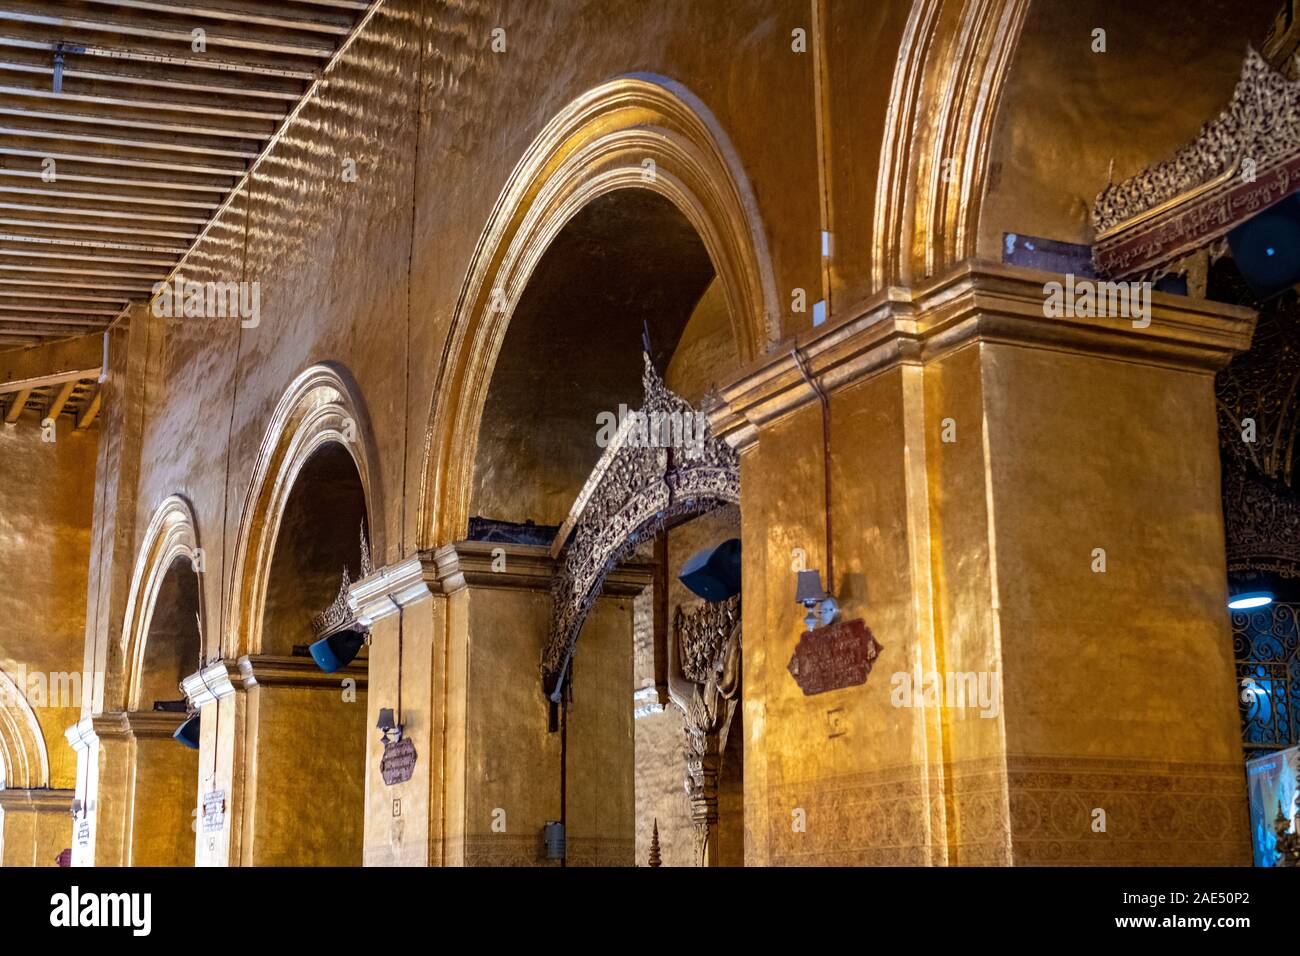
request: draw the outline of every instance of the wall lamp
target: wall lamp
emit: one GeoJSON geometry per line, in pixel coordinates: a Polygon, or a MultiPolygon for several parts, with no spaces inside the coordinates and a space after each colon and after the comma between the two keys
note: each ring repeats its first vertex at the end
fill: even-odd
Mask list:
{"type": "Polygon", "coordinates": [[[803,605],[807,612],[804,621],[808,631],[814,630],[818,625],[825,626],[833,622],[838,612],[837,602],[822,586],[819,569],[798,571],[796,603],[803,605]]]}
{"type": "Polygon", "coordinates": [[[377,728],[380,732],[381,739],[386,746],[402,741],[404,728],[402,724],[396,722],[393,708],[382,708],[379,712],[379,717],[377,728]]]}
{"type": "Polygon", "coordinates": [[[1259,571],[1247,571],[1229,576],[1229,591],[1228,608],[1232,610],[1246,610],[1262,607],[1272,603],[1275,598],[1269,583],[1259,571]]]}

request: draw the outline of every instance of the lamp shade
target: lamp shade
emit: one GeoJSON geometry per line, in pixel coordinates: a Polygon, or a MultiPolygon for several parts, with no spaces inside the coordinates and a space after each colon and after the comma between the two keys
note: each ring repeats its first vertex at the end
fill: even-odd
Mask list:
{"type": "Polygon", "coordinates": [[[684,563],[678,576],[680,581],[695,594],[707,601],[716,602],[726,600],[741,591],[741,543],[739,538],[733,538],[713,547],[702,550],[693,555],[684,563]]]}
{"type": "Polygon", "coordinates": [[[819,603],[828,597],[822,586],[818,569],[798,571],[796,598],[796,603],[805,604],[819,603]]]}
{"type": "Polygon", "coordinates": [[[310,654],[323,672],[332,673],[350,663],[358,654],[365,641],[365,632],[354,629],[344,629],[322,638],[309,646],[310,654]]]}
{"type": "Polygon", "coordinates": [[[201,715],[196,712],[187,718],[176,730],[173,734],[174,739],[189,749],[198,750],[200,746],[199,740],[200,732],[201,715]]]}
{"type": "Polygon", "coordinates": [[[1262,607],[1272,603],[1275,598],[1272,579],[1268,574],[1255,570],[1229,573],[1229,588],[1228,609],[1239,611],[1262,607]]]}

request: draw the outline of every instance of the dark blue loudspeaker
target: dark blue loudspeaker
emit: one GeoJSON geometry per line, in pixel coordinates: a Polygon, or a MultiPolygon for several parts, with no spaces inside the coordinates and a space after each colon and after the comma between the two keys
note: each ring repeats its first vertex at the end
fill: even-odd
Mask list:
{"type": "Polygon", "coordinates": [[[198,750],[200,746],[199,740],[200,736],[200,714],[196,712],[187,718],[176,730],[173,734],[173,739],[190,749],[198,750]]]}
{"type": "Polygon", "coordinates": [[[317,641],[310,646],[310,654],[323,672],[332,673],[350,663],[358,654],[365,641],[365,632],[351,629],[339,631],[317,641]]]}
{"type": "Polygon", "coordinates": [[[691,556],[683,565],[678,579],[694,593],[707,601],[714,602],[725,600],[741,591],[741,541],[736,537],[711,548],[707,548],[691,556]]]}
{"type": "Polygon", "coordinates": [[[1236,266],[1261,301],[1269,299],[1300,283],[1300,194],[1294,193],[1227,233],[1236,266]]]}

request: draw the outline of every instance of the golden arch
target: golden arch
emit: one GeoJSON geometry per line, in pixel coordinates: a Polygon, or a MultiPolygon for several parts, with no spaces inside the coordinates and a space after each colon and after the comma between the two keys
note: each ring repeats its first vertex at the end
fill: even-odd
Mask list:
{"type": "Polygon", "coordinates": [[[291,384],[276,407],[260,447],[242,510],[234,559],[228,624],[222,639],[221,655],[228,659],[262,652],[262,617],[272,557],[283,511],[302,467],[315,451],[332,442],[346,449],[358,470],[366,502],[367,530],[374,548],[376,531],[372,517],[382,512],[375,501],[376,483],[368,420],[354,387],[332,365],[318,364],[303,371],[291,384]]]}
{"type": "Polygon", "coordinates": [[[203,594],[203,564],[193,512],[186,499],[175,495],[166,499],[156,510],[146,531],[133,572],[126,610],[123,634],[123,658],[126,670],[121,702],[123,710],[138,710],[147,641],[158,594],[168,570],[177,557],[189,559],[199,580],[200,634],[204,633],[203,594]]]}
{"type": "Polygon", "coordinates": [[[50,772],[47,746],[34,711],[26,697],[27,688],[22,687],[7,674],[0,669],[0,789],[36,789],[49,787],[50,772]]]}
{"type": "Polygon", "coordinates": [[[438,374],[426,444],[419,513],[421,546],[430,548],[462,537],[467,526],[478,427],[496,359],[515,307],[538,261],[565,224],[594,198],[621,189],[646,188],[672,201],[700,235],[724,289],[742,364],[765,351],[780,338],[776,291],[756,204],[738,160],[718,122],[698,99],[681,85],[660,77],[638,74],[619,78],[581,95],[552,120],[516,166],[479,241],[455,311],[438,374]]]}

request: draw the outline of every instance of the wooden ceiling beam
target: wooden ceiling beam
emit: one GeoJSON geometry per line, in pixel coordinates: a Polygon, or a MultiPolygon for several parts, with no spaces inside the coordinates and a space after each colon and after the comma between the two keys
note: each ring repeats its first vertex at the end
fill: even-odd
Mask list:
{"type": "Polygon", "coordinates": [[[29,278],[0,277],[0,292],[5,287],[19,287],[27,289],[35,288],[40,289],[46,288],[63,290],[72,289],[84,289],[94,291],[119,292],[128,297],[151,294],[152,285],[126,285],[77,280],[50,281],[48,276],[34,276],[29,278]]]}
{"type": "Polygon", "coordinates": [[[35,303],[12,304],[0,300],[0,310],[23,312],[34,315],[38,313],[42,315],[47,314],[101,316],[115,316],[121,309],[108,309],[82,308],[62,306],[51,306],[35,303]]]}
{"type": "Polygon", "coordinates": [[[10,424],[16,423],[24,410],[32,391],[29,387],[16,392],[10,400],[4,419],[5,423],[10,424]]]}
{"type": "MultiPolygon", "coordinates": [[[[116,220],[203,225],[207,220],[192,216],[172,216],[138,210],[106,209],[73,206],[61,207],[41,204],[8,202],[0,190],[0,210],[10,215],[29,214],[17,218],[51,228],[97,228],[104,224],[100,220],[116,220]],[[79,216],[94,219],[96,223],[66,222],[51,219],[50,216],[79,216]]],[[[186,231],[187,236],[194,234],[186,231]]]]}
{"type": "Polygon", "coordinates": [[[58,392],[47,407],[45,418],[56,420],[73,395],[78,383],[74,378],[63,383],[58,392]]]}
{"type": "Polygon", "coordinates": [[[37,105],[25,105],[21,103],[11,106],[0,105],[0,116],[59,123],[69,123],[138,130],[147,130],[240,140],[262,141],[274,131],[267,123],[254,126],[247,123],[222,123],[215,125],[190,122],[182,119],[168,119],[157,114],[140,117],[133,114],[125,114],[118,108],[105,108],[88,112],[82,107],[75,111],[56,104],[47,105],[41,100],[37,105]]]}
{"type": "Polygon", "coordinates": [[[85,0],[89,3],[228,22],[251,24],[341,36],[346,35],[351,25],[350,19],[345,16],[318,12],[314,16],[277,14],[271,6],[265,3],[252,3],[229,0],[220,3],[164,2],[157,0],[85,0]]]}
{"type": "Polygon", "coordinates": [[[42,104],[74,104],[95,111],[95,115],[110,115],[122,110],[135,111],[145,115],[174,114],[180,115],[199,114],[210,121],[216,116],[272,127],[284,118],[286,111],[269,104],[263,105],[251,100],[246,106],[235,106],[210,94],[192,95],[170,90],[166,98],[120,95],[122,91],[101,83],[68,81],[66,76],[62,91],[56,93],[51,89],[49,80],[33,75],[0,73],[0,95],[19,97],[42,104]]]}
{"type": "MultiPolygon", "coordinates": [[[[215,105],[221,101],[269,100],[291,104],[301,96],[306,81],[301,78],[267,75],[235,81],[217,72],[175,74],[150,66],[153,60],[140,61],[89,56],[75,57],[71,61],[65,56],[63,82],[78,81],[109,85],[137,87],[211,96],[215,105]]],[[[54,72],[53,45],[48,43],[0,45],[0,69],[36,75],[52,76],[54,72]]]]}
{"type": "MultiPolygon", "coordinates": [[[[67,160],[71,165],[58,165],[56,182],[60,184],[77,183],[115,186],[158,192],[220,195],[225,196],[230,191],[229,176],[224,174],[219,177],[202,174],[186,174],[161,177],[152,172],[134,172],[130,168],[114,169],[112,175],[86,166],[73,157],[67,160]]],[[[32,164],[34,168],[16,168],[10,164],[24,160],[7,160],[0,154],[0,180],[9,177],[18,179],[44,181],[39,165],[32,164]]]]}
{"type": "MultiPolygon", "coordinates": [[[[184,15],[174,18],[94,11],[55,0],[6,0],[0,11],[0,20],[8,31],[57,32],[62,40],[77,45],[92,45],[105,33],[115,42],[131,37],[133,48],[148,49],[157,44],[165,51],[191,50],[196,28],[202,28],[204,44],[207,48],[244,50],[302,60],[327,60],[335,50],[335,42],[325,37],[296,35],[292,30],[245,27],[226,21],[215,25],[195,24],[184,15]]],[[[195,55],[200,61],[205,53],[195,55]]]]}
{"type": "Polygon", "coordinates": [[[11,263],[0,261],[0,272],[12,273],[16,272],[36,274],[115,278],[138,280],[151,289],[153,284],[162,277],[156,272],[139,272],[116,269],[91,269],[76,267],[52,266],[40,266],[27,263],[11,263]]]}
{"type": "Polygon", "coordinates": [[[92,397],[86,405],[82,408],[77,417],[76,430],[84,430],[92,424],[100,411],[103,391],[101,386],[96,386],[92,397]]]}
{"type": "Polygon", "coordinates": [[[154,159],[149,160],[119,155],[97,155],[89,151],[69,152],[58,150],[34,148],[30,145],[18,146],[7,145],[6,141],[0,140],[0,155],[8,155],[26,157],[42,161],[48,159],[96,165],[127,166],[133,168],[199,173],[214,176],[237,177],[242,173],[242,168],[231,165],[222,165],[176,162],[154,159]]]}
{"type": "MultiPolygon", "coordinates": [[[[182,199],[120,194],[103,191],[74,191],[16,186],[6,183],[0,178],[0,197],[8,201],[6,194],[16,195],[36,200],[52,200],[51,209],[64,208],[52,203],[60,203],[66,200],[88,200],[94,202],[123,203],[141,206],[171,207],[212,210],[220,206],[218,202],[210,200],[182,199]]],[[[207,222],[207,217],[177,217],[163,216],[161,221],[195,222],[207,222]]],[[[34,208],[47,208],[39,203],[33,203],[34,208]]]]}
{"type": "Polygon", "coordinates": [[[30,123],[11,117],[0,123],[0,136],[14,138],[18,143],[27,140],[56,140],[60,143],[92,144],[122,149],[161,151],[186,155],[225,157],[251,161],[260,151],[246,146],[214,140],[210,142],[195,141],[192,136],[169,136],[137,130],[130,136],[92,130],[75,123],[42,122],[30,123]]]}
{"type": "Polygon", "coordinates": [[[0,238],[15,242],[43,243],[49,246],[93,246],[103,248],[128,248],[152,252],[165,252],[186,251],[199,230],[147,229],[138,224],[128,225],[123,222],[86,222],[50,220],[37,217],[0,216],[0,238]],[[124,243],[115,239],[116,235],[130,235],[134,237],[153,237],[147,242],[124,243]],[[183,242],[160,242],[160,239],[183,239],[183,242]]]}
{"type": "Polygon", "coordinates": [[[48,300],[86,302],[116,304],[121,305],[129,302],[129,298],[125,296],[105,296],[72,294],[67,292],[57,293],[47,293],[31,291],[24,289],[0,287],[0,300],[33,299],[41,301],[48,300]]]}

